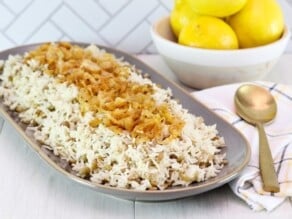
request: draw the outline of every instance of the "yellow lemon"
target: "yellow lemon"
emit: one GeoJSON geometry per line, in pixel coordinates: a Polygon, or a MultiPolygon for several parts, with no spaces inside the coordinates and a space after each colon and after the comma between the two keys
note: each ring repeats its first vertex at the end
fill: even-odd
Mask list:
{"type": "Polygon", "coordinates": [[[186,0],[176,0],[175,3],[175,5],[170,15],[170,21],[171,27],[175,35],[178,37],[179,34],[183,26],[184,26],[190,22],[190,20],[194,19],[197,16],[195,12],[190,8],[188,4],[186,4],[186,0]]]}
{"type": "Polygon", "coordinates": [[[195,12],[199,14],[213,16],[220,17],[224,17],[229,16],[237,12],[243,8],[247,1],[248,0],[187,0],[187,1],[190,6],[195,12]]]}
{"type": "Polygon", "coordinates": [[[228,22],[234,30],[237,35],[240,47],[243,48],[254,47],[267,44],[272,42],[278,39],[282,35],[284,27],[284,23],[283,16],[281,9],[276,0],[248,0],[246,5],[241,11],[234,15],[228,18],[228,22]]]}
{"type": "Polygon", "coordinates": [[[183,27],[180,33],[178,41],[181,44],[188,46],[203,48],[214,49],[238,49],[238,43],[236,35],[230,26],[222,20],[218,18],[209,16],[201,16],[196,19],[192,20],[190,23],[183,27]]]}

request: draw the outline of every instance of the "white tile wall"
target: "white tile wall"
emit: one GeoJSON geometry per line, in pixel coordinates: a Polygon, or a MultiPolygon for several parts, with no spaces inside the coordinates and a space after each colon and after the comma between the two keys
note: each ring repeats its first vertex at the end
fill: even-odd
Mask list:
{"type": "MultiPolygon", "coordinates": [[[[0,0],[0,50],[18,45],[36,42],[65,40],[89,42],[105,45],[117,48],[133,53],[151,53],[155,52],[155,48],[152,43],[150,36],[149,29],[152,22],[163,16],[167,15],[173,6],[173,0],[0,0]]],[[[292,0],[279,0],[284,11],[287,23],[292,27],[292,0]]],[[[292,52],[292,46],[290,42],[288,50],[292,52]]]]}
{"type": "Polygon", "coordinates": [[[151,53],[156,51],[151,42],[149,30],[151,22],[163,16],[168,14],[173,4],[173,0],[74,0],[0,0],[0,50],[22,44],[26,44],[36,42],[64,40],[90,42],[119,48],[134,53],[151,53]]]}

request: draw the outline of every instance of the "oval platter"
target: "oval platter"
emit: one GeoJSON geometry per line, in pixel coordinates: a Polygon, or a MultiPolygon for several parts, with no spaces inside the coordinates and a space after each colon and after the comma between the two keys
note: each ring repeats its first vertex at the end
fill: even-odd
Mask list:
{"type": "MultiPolygon", "coordinates": [[[[94,190],[114,197],[131,200],[152,201],[159,201],[176,199],[196,195],[214,189],[227,183],[236,177],[244,168],[248,164],[250,157],[250,146],[246,139],[232,126],[209,109],[184,90],[169,80],[135,57],[124,52],[111,48],[97,45],[99,48],[104,49],[108,52],[113,54],[117,57],[123,57],[123,60],[128,62],[133,65],[138,69],[142,71],[142,74],[146,73],[154,83],[159,84],[163,87],[171,89],[174,97],[192,114],[203,117],[206,124],[209,125],[216,124],[220,135],[224,137],[227,146],[225,151],[228,162],[217,176],[203,182],[197,183],[193,183],[187,187],[177,186],[162,190],[139,191],[128,189],[124,189],[95,184],[89,180],[80,178],[74,174],[70,166],[58,157],[53,154],[53,152],[46,149],[31,136],[31,134],[25,131],[26,125],[20,122],[15,113],[10,111],[0,100],[0,112],[3,118],[13,126],[22,138],[26,141],[33,151],[37,153],[42,160],[59,173],[67,178],[94,190]]],[[[41,44],[32,44],[13,48],[0,52],[0,60],[6,60],[9,55],[23,54],[32,50],[41,44]]],[[[84,47],[90,45],[85,43],[70,43],[84,47]]]]}

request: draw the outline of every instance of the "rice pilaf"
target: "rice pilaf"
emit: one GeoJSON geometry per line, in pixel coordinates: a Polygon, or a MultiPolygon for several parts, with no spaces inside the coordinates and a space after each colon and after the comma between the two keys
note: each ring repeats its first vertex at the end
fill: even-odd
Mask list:
{"type": "Polygon", "coordinates": [[[219,136],[215,125],[207,126],[201,117],[190,114],[173,97],[170,89],[161,88],[127,62],[93,45],[84,48],[68,43],[50,43],[44,44],[27,54],[10,56],[2,65],[2,73],[0,77],[0,96],[3,102],[11,111],[15,111],[22,122],[27,124],[27,129],[32,130],[34,134],[34,138],[70,164],[78,176],[89,179],[94,183],[129,189],[144,190],[165,189],[169,187],[179,185],[186,186],[194,182],[200,182],[216,176],[224,166],[225,156],[221,149],[225,146],[223,137],[219,136]]]}

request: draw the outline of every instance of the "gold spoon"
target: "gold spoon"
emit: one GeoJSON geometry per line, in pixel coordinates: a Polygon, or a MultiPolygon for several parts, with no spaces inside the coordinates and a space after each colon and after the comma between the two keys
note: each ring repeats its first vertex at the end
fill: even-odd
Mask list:
{"type": "Polygon", "coordinates": [[[237,90],[235,94],[234,100],[237,114],[241,117],[246,121],[254,125],[258,128],[259,134],[259,165],[264,187],[263,186],[264,191],[271,192],[279,192],[279,185],[274,167],[272,158],[271,153],[267,139],[266,134],[263,127],[263,123],[269,122],[275,118],[277,110],[277,106],[275,101],[272,95],[268,91],[261,87],[254,85],[241,85],[237,90]]]}

